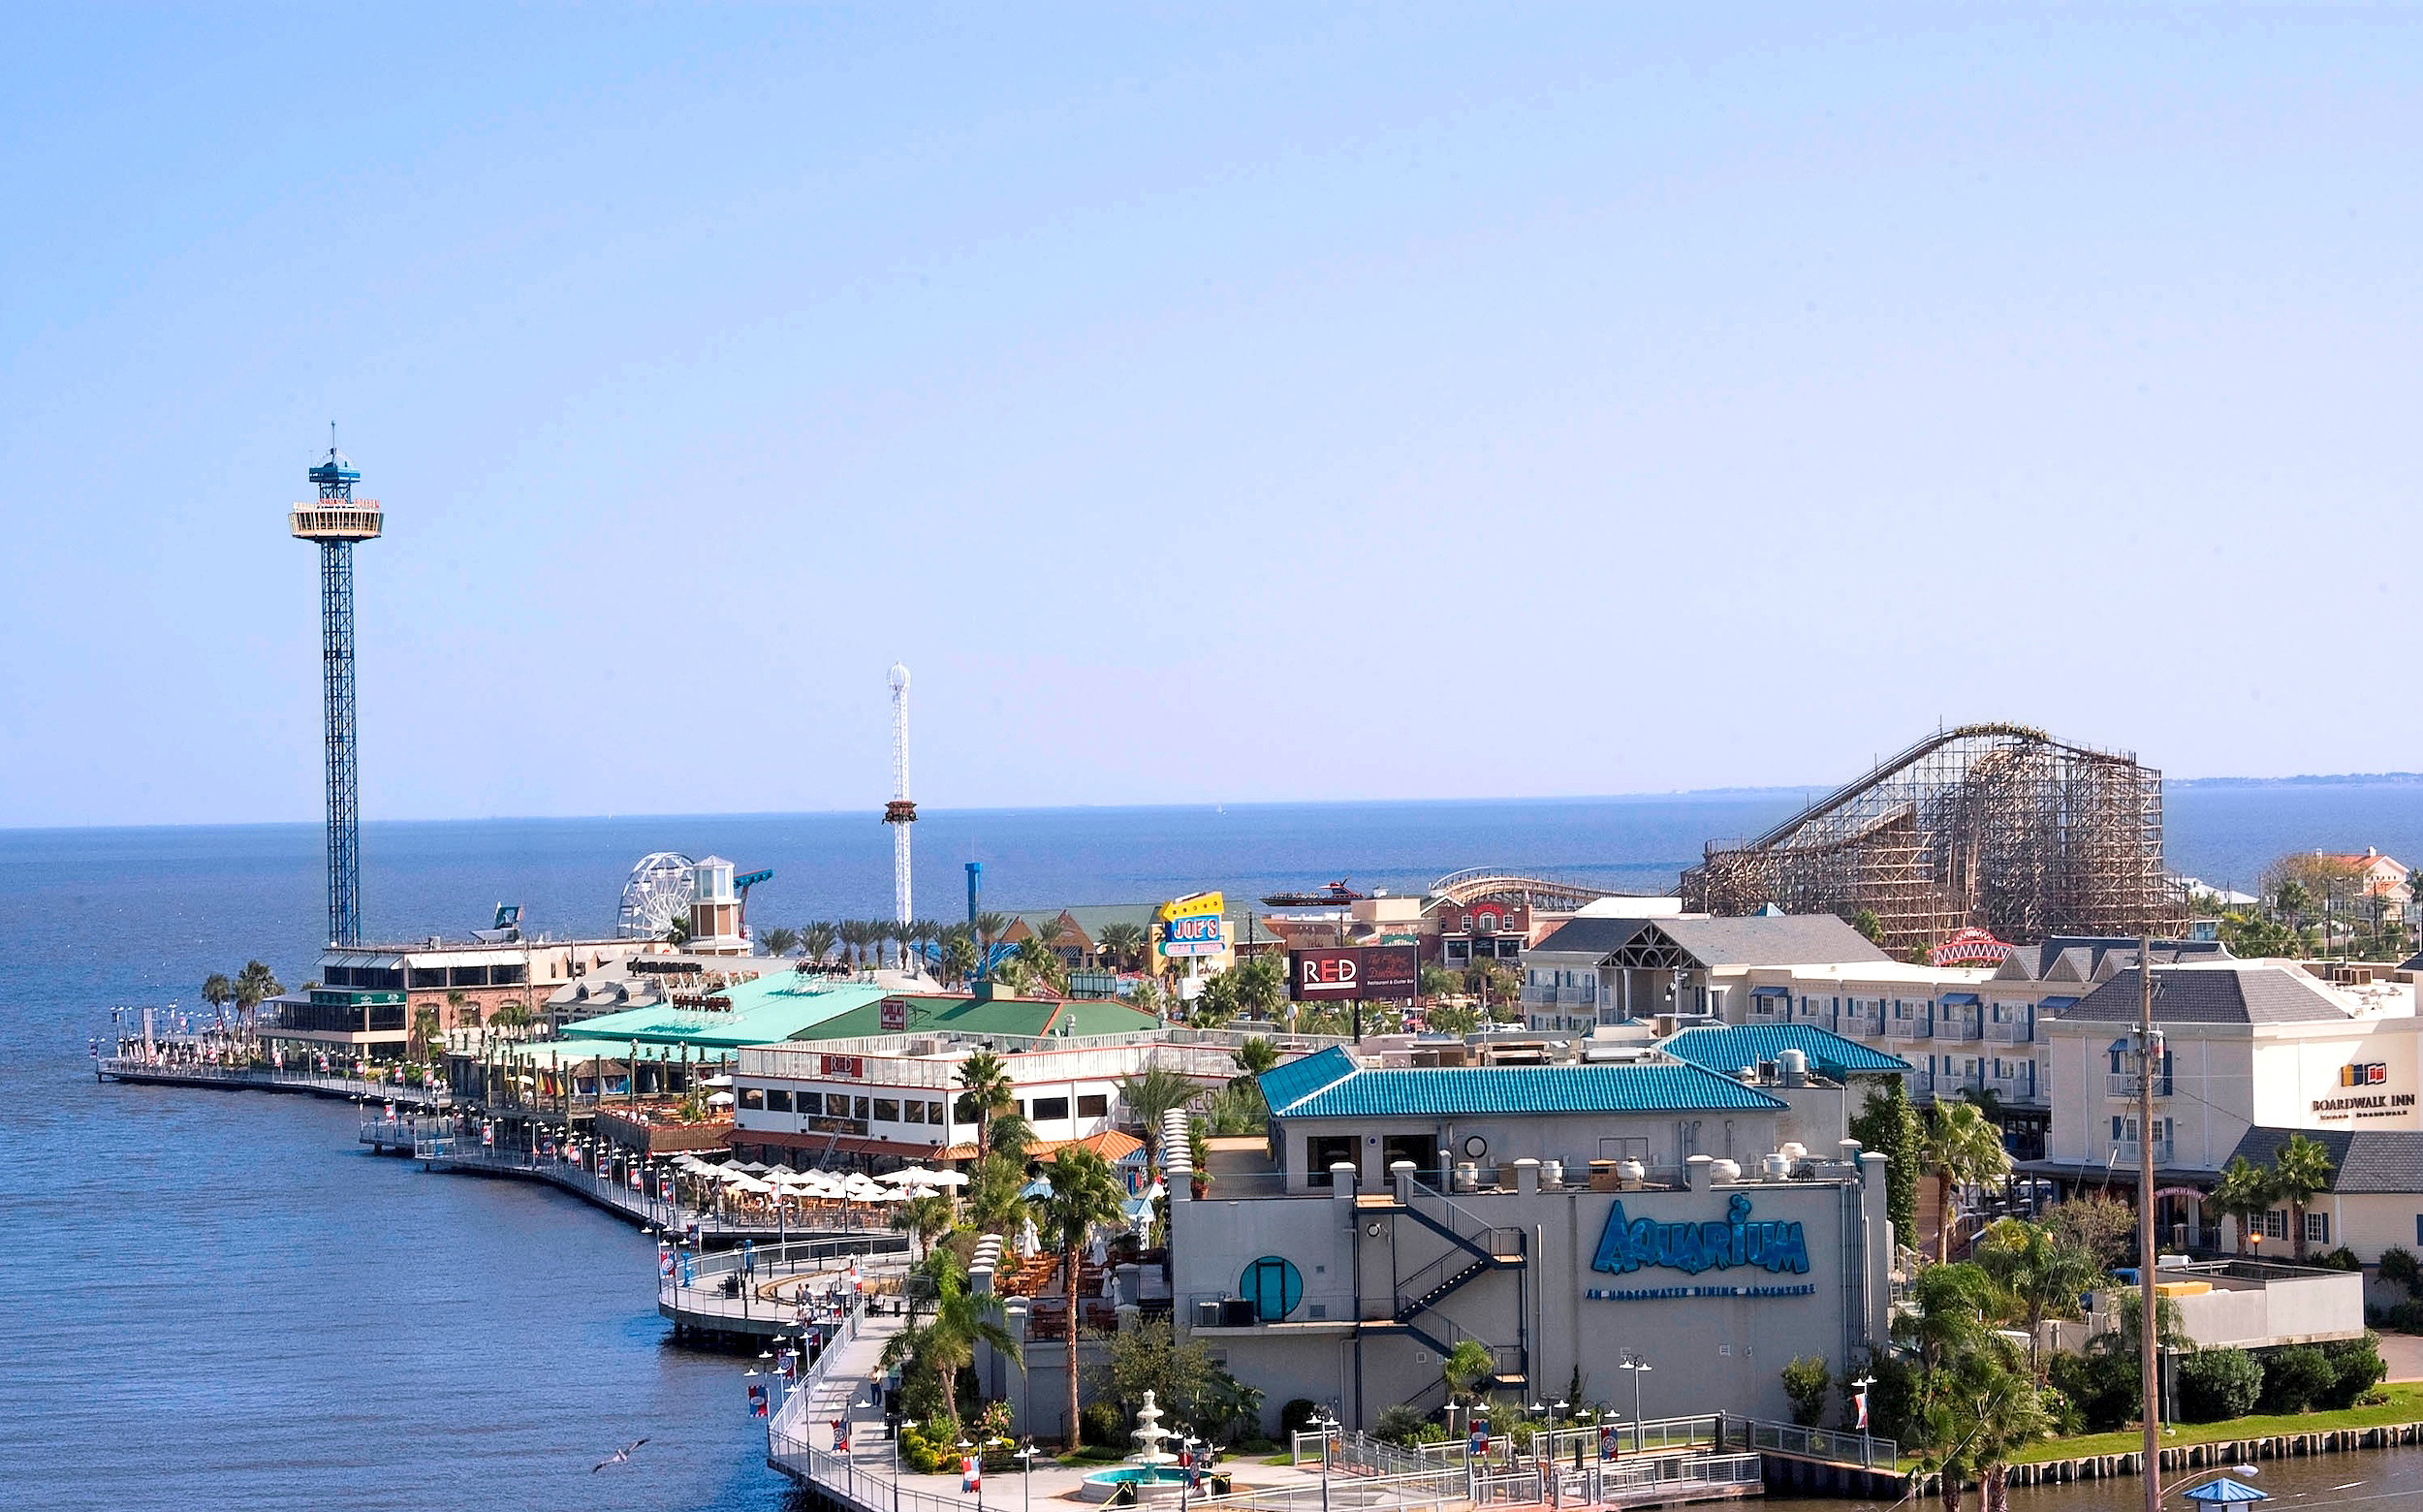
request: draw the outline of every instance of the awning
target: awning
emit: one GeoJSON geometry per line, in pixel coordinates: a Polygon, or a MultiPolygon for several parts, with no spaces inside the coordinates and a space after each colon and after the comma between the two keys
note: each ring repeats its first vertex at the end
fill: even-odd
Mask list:
{"type": "Polygon", "coordinates": [[[1750,993],[1751,997],[1789,997],[1791,992],[1789,988],[1770,985],[1753,987],[1750,993]]]}
{"type": "Polygon", "coordinates": [[[2038,1008],[2040,1014],[2045,1013],[2058,1014],[2077,1004],[2079,998],[2075,996],[2049,996],[2040,1000],[2038,1008]]]}
{"type": "Polygon", "coordinates": [[[1978,994],[1969,992],[1952,992],[1939,994],[1936,1001],[1941,1005],[1967,1005],[1973,1006],[1979,1004],[1980,998],[1978,994]]]}

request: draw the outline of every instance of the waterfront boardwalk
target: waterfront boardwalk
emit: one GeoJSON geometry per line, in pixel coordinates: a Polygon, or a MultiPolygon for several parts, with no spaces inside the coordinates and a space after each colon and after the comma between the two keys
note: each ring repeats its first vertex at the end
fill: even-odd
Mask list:
{"type": "Polygon", "coordinates": [[[297,1069],[221,1065],[170,1058],[126,1055],[97,1057],[96,1075],[100,1081],[303,1094],[326,1098],[426,1107],[449,1107],[451,1099],[443,1087],[431,1090],[397,1084],[297,1069]]]}
{"type": "Polygon", "coordinates": [[[883,1241],[876,1248],[904,1248],[906,1240],[890,1230],[887,1217],[872,1212],[813,1212],[773,1223],[733,1221],[719,1212],[658,1199],[581,1165],[517,1149],[484,1147],[471,1136],[457,1133],[452,1119],[400,1118],[364,1119],[357,1139],[375,1151],[417,1159],[430,1172],[541,1182],[572,1195],[648,1232],[694,1239],[703,1247],[783,1244],[795,1240],[867,1237],[883,1241]]]}
{"type": "MultiPolygon", "coordinates": [[[[1333,1441],[1325,1474],[1316,1436],[1306,1434],[1315,1464],[1267,1464],[1252,1460],[1223,1462],[1217,1468],[1233,1482],[1227,1495],[1186,1496],[1187,1512],[1308,1512],[1351,1508],[1379,1512],[1452,1512],[1482,1505],[1643,1507],[1755,1497],[1764,1491],[1756,1454],[1708,1455],[1684,1447],[1671,1454],[1646,1454],[1599,1473],[1558,1473],[1534,1464],[1505,1465],[1473,1477],[1463,1465],[1434,1465],[1359,1435],[1333,1441]]],[[[805,1488],[813,1501],[835,1512],[970,1512],[981,1500],[962,1490],[959,1473],[919,1474],[897,1467],[877,1387],[882,1354],[903,1320],[853,1307],[827,1325],[837,1330],[834,1341],[775,1407],[768,1426],[768,1464],[805,1488]],[[835,1453],[834,1422],[850,1424],[846,1452],[835,1453]]],[[[1088,1504],[1085,1478],[1106,1467],[1095,1463],[1061,1467],[1045,1457],[1026,1472],[995,1463],[984,1491],[997,1507],[1031,1507],[1036,1500],[1088,1504]]],[[[1153,1503],[1177,1509],[1181,1500],[1173,1488],[1153,1503]]]]}

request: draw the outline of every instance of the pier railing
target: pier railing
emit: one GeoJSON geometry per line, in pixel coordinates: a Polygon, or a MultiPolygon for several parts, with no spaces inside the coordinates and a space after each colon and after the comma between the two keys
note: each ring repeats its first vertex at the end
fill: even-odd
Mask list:
{"type": "Polygon", "coordinates": [[[906,1236],[870,1234],[736,1248],[705,1256],[672,1257],[673,1275],[659,1275],[659,1312],[685,1322],[714,1327],[730,1324],[752,1330],[761,1325],[786,1326],[831,1321],[840,1309],[854,1319],[864,1316],[867,1299],[853,1293],[845,1298],[766,1295],[769,1283],[795,1277],[841,1276],[857,1264],[862,1276],[899,1275],[906,1267],[906,1236]]]}
{"type": "Polygon", "coordinates": [[[136,1055],[99,1057],[96,1072],[104,1079],[181,1085],[213,1085],[315,1093],[323,1096],[442,1106],[450,1102],[450,1094],[442,1085],[435,1090],[393,1083],[278,1067],[221,1065],[136,1055]]]}

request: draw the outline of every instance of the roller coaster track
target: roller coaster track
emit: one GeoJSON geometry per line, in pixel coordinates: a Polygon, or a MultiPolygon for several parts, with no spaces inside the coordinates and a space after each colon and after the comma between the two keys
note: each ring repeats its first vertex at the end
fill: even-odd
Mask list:
{"type": "Polygon", "coordinates": [[[1446,874],[1431,885],[1427,896],[1434,901],[1443,901],[1461,907],[1484,900],[1518,901],[1537,912],[1571,912],[1595,899],[1623,896],[1617,890],[1514,872],[1501,867],[1477,866],[1446,874]]]}

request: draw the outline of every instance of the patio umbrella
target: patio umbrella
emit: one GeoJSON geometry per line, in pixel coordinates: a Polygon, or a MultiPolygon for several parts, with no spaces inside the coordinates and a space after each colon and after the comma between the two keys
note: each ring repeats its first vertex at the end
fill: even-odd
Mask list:
{"type": "Polygon", "coordinates": [[[923,1183],[929,1180],[934,1173],[922,1167],[912,1166],[879,1175],[876,1180],[887,1183],[899,1184],[923,1183]]]}
{"type": "Polygon", "coordinates": [[[970,1178],[957,1171],[935,1171],[929,1173],[928,1179],[931,1184],[950,1187],[960,1187],[969,1184],[970,1178]]]}
{"type": "Polygon", "coordinates": [[[735,1101],[732,1093],[724,1091],[719,1091],[710,1094],[708,1100],[711,1105],[730,1105],[735,1101]]]}
{"type": "Polygon", "coordinates": [[[702,1085],[711,1087],[728,1087],[733,1085],[731,1076],[720,1074],[704,1079],[702,1085]]]}
{"type": "Polygon", "coordinates": [[[1049,1199],[1053,1194],[1053,1187],[1048,1179],[1038,1176],[1031,1179],[1020,1189],[1019,1196],[1023,1199],[1049,1199]]]}
{"type": "Polygon", "coordinates": [[[1023,1222],[1018,1244],[1020,1254],[1030,1257],[1040,1252],[1039,1237],[1033,1219],[1029,1217],[1023,1222]]]}
{"type": "Polygon", "coordinates": [[[2268,1494],[2223,1475],[2184,1493],[2187,1499],[2206,1507],[2255,1502],[2271,1498],[2268,1494]]]}

